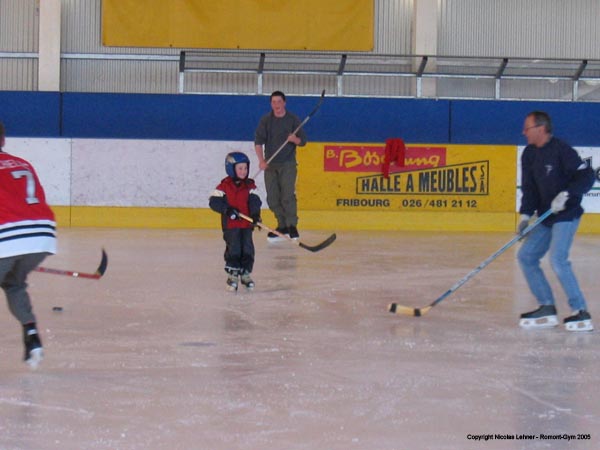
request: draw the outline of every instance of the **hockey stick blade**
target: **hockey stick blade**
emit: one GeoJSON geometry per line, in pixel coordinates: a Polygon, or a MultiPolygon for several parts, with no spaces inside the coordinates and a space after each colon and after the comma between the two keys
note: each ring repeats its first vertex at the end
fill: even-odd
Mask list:
{"type": "Polygon", "coordinates": [[[335,233],[334,233],[321,243],[314,246],[309,246],[298,241],[298,245],[303,248],[312,252],[317,252],[327,247],[333,243],[336,239],[337,237],[335,233]]]}
{"type": "Polygon", "coordinates": [[[415,308],[403,306],[396,303],[391,303],[388,307],[388,311],[395,314],[419,317],[427,313],[431,309],[431,305],[423,308],[415,308]]]}
{"type": "MultiPolygon", "coordinates": [[[[336,234],[334,233],[321,243],[314,246],[310,246],[290,237],[286,234],[284,234],[267,226],[261,222],[258,222],[256,225],[265,230],[272,233],[297,245],[300,247],[312,252],[317,252],[327,247],[333,243],[336,239],[336,234]]],[[[254,223],[252,218],[242,213],[239,213],[239,216],[245,220],[254,223]]]]}
{"type": "Polygon", "coordinates": [[[100,279],[104,274],[107,268],[108,262],[108,258],[106,253],[104,249],[102,249],[102,254],[101,261],[97,269],[94,273],[87,273],[75,271],[64,270],[51,268],[41,267],[37,267],[34,271],[51,274],[60,275],[70,276],[76,278],[96,279],[100,279]]]}
{"type": "Polygon", "coordinates": [[[419,317],[424,315],[432,308],[449,296],[477,274],[493,261],[516,243],[523,239],[530,231],[543,222],[546,218],[552,214],[552,210],[548,210],[530,225],[520,234],[518,234],[493,254],[486,259],[478,266],[462,278],[443,294],[426,307],[420,308],[413,308],[393,303],[388,306],[389,313],[419,317]]]}

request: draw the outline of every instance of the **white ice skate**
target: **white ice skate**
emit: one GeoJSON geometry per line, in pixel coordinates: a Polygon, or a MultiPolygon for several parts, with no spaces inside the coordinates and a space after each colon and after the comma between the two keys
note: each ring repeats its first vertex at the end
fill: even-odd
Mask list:
{"type": "Polygon", "coordinates": [[[521,314],[519,325],[523,328],[527,329],[550,328],[558,325],[558,321],[556,313],[556,308],[552,305],[542,305],[537,309],[527,313],[521,314]]]}
{"type": "Polygon", "coordinates": [[[574,311],[572,315],[564,319],[564,324],[567,331],[579,332],[580,331],[593,331],[593,326],[590,314],[584,310],[574,311]]]}
{"type": "Polygon", "coordinates": [[[33,370],[37,369],[39,365],[43,359],[43,349],[41,347],[33,349],[29,353],[29,357],[25,361],[28,366],[33,370]]]}
{"type": "Polygon", "coordinates": [[[24,325],[24,348],[25,350],[24,359],[27,365],[34,370],[38,367],[43,358],[43,348],[35,325],[24,325]]]}

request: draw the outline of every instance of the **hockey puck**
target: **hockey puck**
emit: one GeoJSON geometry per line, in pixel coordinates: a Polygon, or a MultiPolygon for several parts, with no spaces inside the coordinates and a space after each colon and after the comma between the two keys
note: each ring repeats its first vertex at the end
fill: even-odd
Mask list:
{"type": "Polygon", "coordinates": [[[57,312],[62,312],[63,310],[64,309],[60,306],[54,306],[52,309],[52,311],[57,312]]]}

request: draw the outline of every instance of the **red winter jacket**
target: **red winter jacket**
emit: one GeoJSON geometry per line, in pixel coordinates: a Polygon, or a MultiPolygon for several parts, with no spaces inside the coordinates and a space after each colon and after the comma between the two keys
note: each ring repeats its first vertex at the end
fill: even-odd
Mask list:
{"type": "Polygon", "coordinates": [[[241,218],[237,219],[231,219],[226,214],[227,208],[231,207],[246,215],[251,217],[260,215],[260,210],[262,203],[257,193],[257,188],[253,179],[248,178],[244,180],[235,180],[228,176],[221,181],[209,199],[209,205],[211,209],[218,213],[222,214],[222,230],[236,228],[250,228],[253,226],[251,222],[241,218]]]}

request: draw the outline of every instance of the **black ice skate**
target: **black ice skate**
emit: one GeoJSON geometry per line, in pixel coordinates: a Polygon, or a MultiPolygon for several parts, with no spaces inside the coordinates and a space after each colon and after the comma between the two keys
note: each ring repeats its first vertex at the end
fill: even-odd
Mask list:
{"type": "Polygon", "coordinates": [[[289,233],[289,237],[292,239],[297,240],[299,239],[299,233],[296,227],[294,226],[289,226],[288,229],[289,233]]]}
{"type": "Polygon", "coordinates": [[[521,314],[519,325],[524,328],[528,329],[537,328],[546,328],[553,327],[558,325],[558,320],[556,314],[556,309],[554,305],[542,305],[537,309],[527,313],[521,314]]]}
{"type": "MultiPolygon", "coordinates": [[[[270,244],[271,243],[281,242],[286,240],[285,237],[282,237],[273,232],[269,232],[267,236],[267,240],[270,244]]],[[[276,231],[284,235],[289,235],[289,231],[287,227],[277,227],[276,231]]]]}
{"type": "Polygon", "coordinates": [[[24,360],[32,369],[36,369],[43,358],[43,348],[35,324],[28,324],[23,326],[23,335],[25,352],[24,356],[24,360]]]}
{"type": "Polygon", "coordinates": [[[255,284],[251,277],[249,273],[244,273],[243,275],[242,273],[240,280],[242,285],[246,287],[246,289],[251,290],[254,288],[255,284]]]}
{"type": "Polygon", "coordinates": [[[580,310],[575,312],[570,316],[564,319],[564,324],[567,331],[593,331],[593,326],[590,314],[585,310],[580,310]]]}
{"type": "Polygon", "coordinates": [[[227,283],[227,288],[225,288],[229,291],[237,291],[238,287],[238,273],[236,272],[231,272],[233,273],[229,273],[226,283],[227,283]]]}

